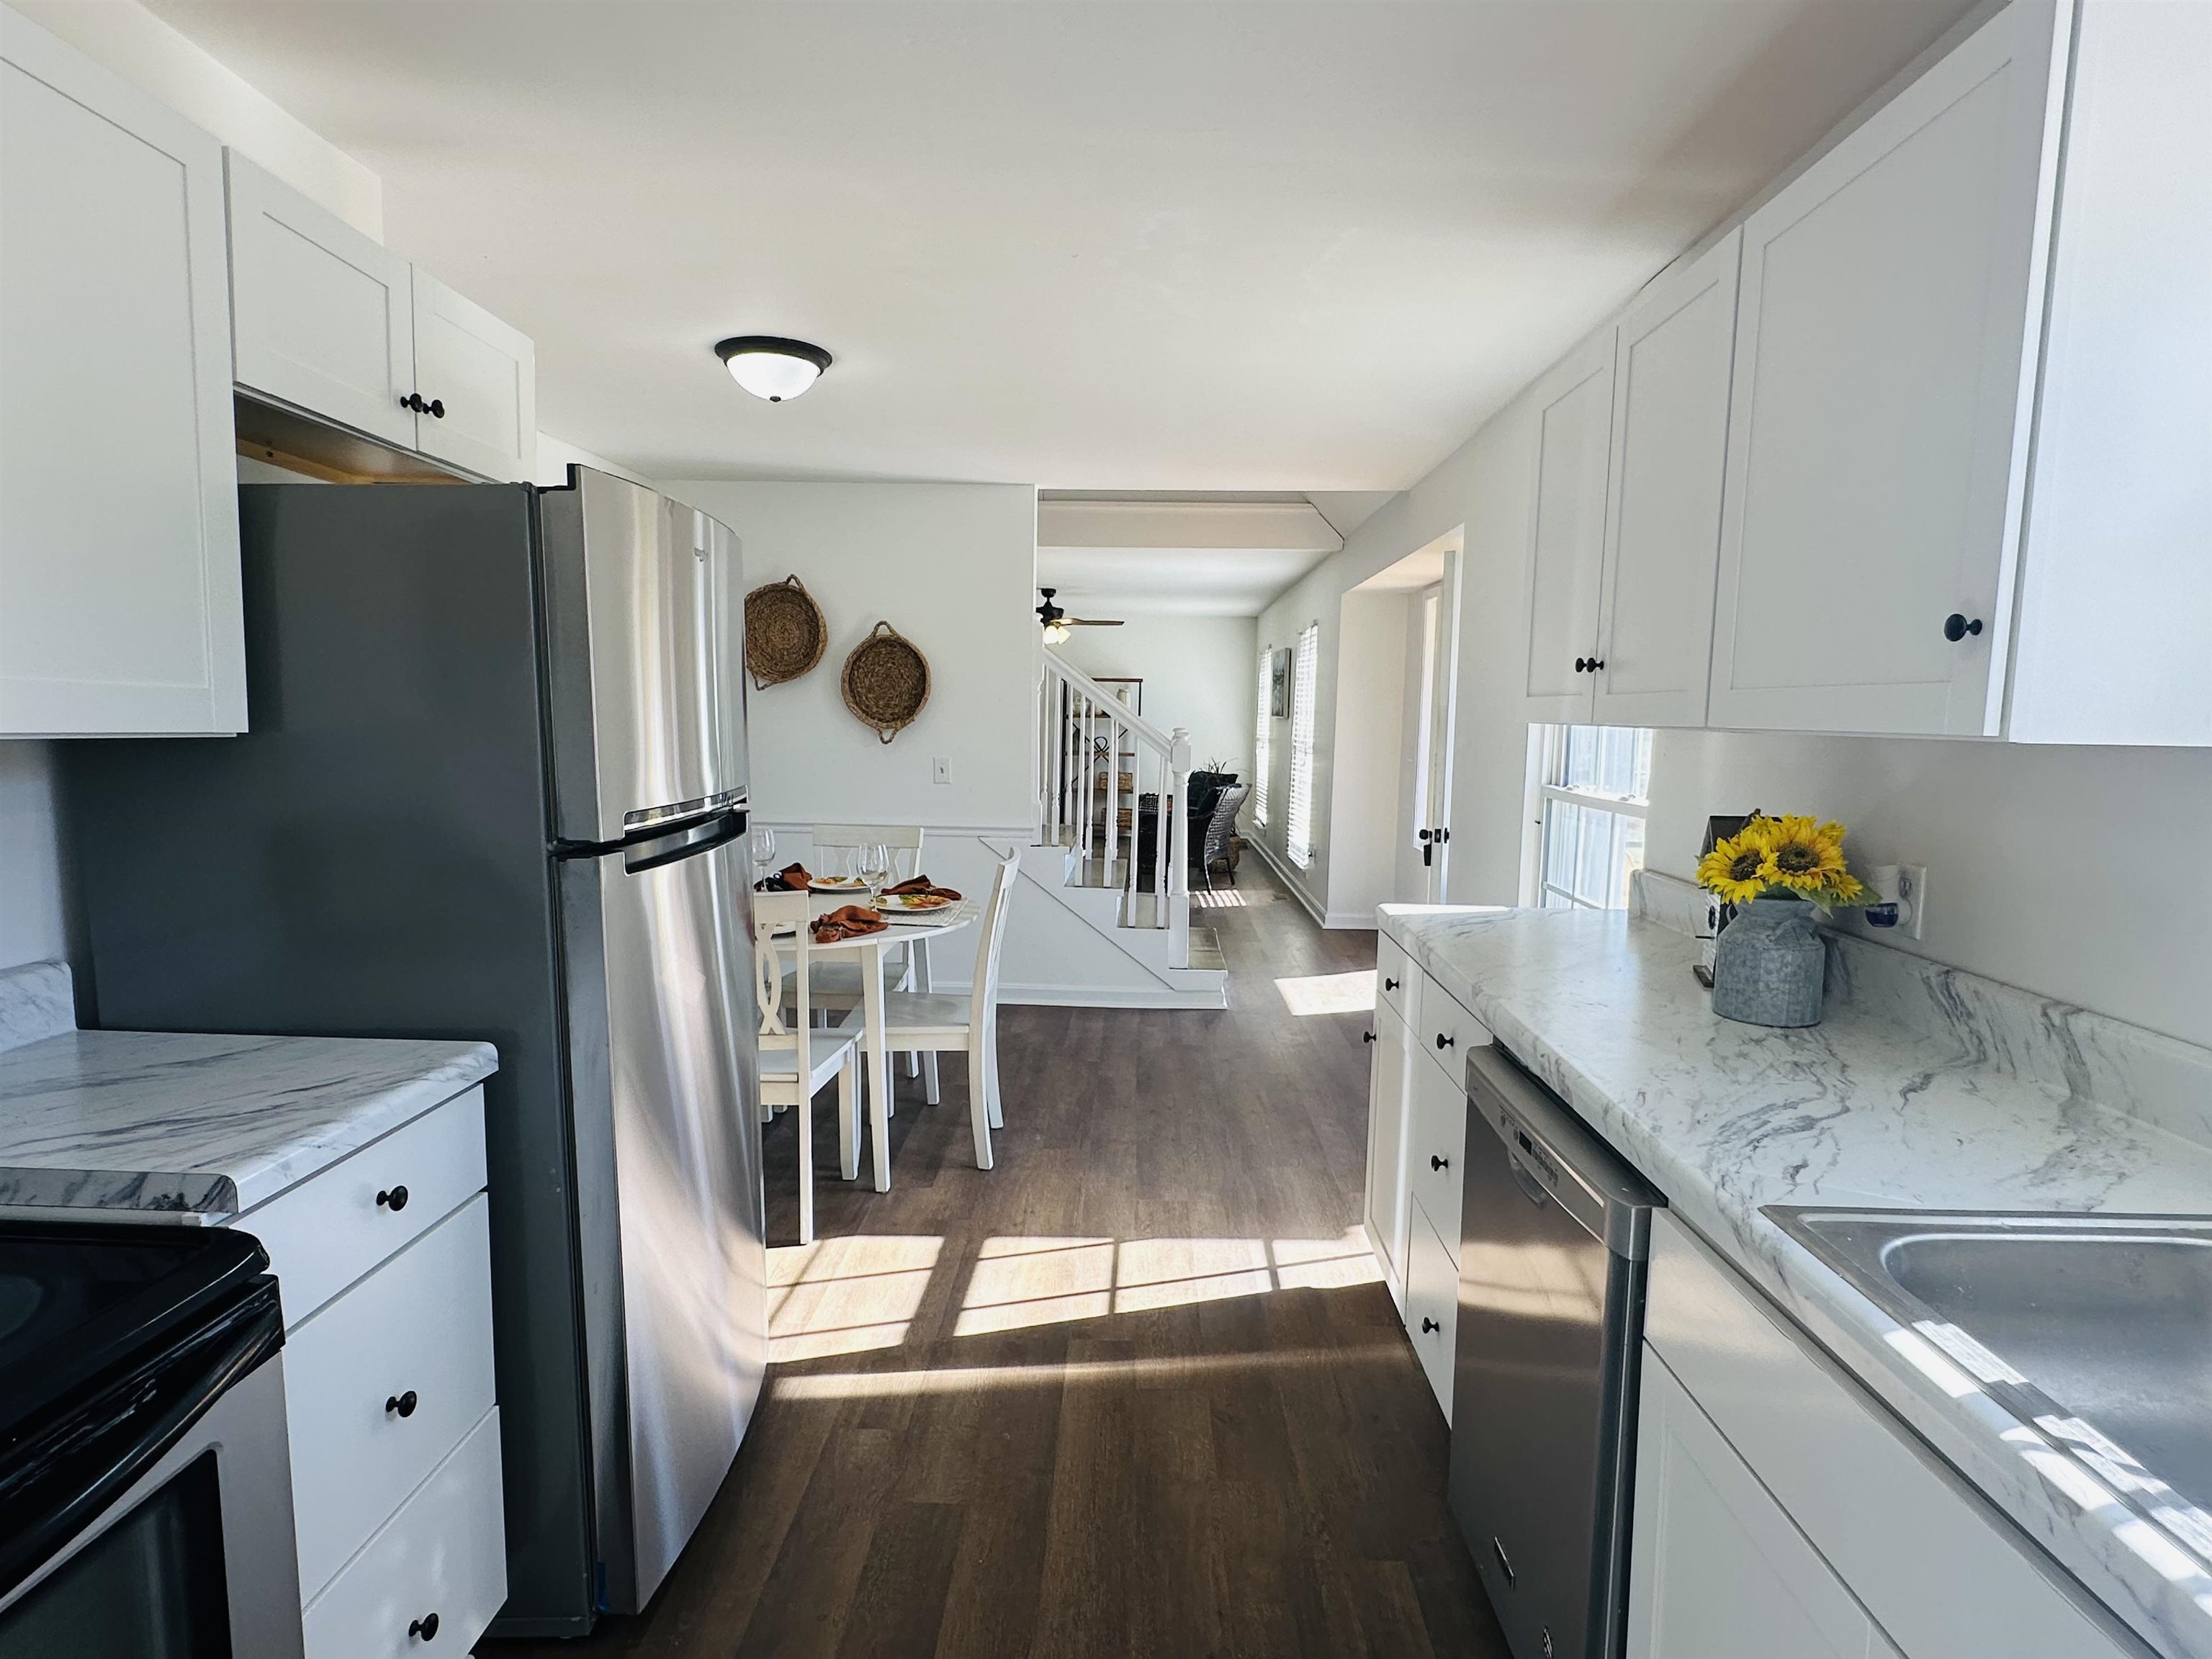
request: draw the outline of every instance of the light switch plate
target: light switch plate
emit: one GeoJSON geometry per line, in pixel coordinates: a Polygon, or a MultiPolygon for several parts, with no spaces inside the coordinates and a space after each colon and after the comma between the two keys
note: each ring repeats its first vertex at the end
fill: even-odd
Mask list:
{"type": "Polygon", "coordinates": [[[950,757],[939,756],[933,757],[933,782],[939,785],[949,785],[951,781],[951,770],[950,757]]]}

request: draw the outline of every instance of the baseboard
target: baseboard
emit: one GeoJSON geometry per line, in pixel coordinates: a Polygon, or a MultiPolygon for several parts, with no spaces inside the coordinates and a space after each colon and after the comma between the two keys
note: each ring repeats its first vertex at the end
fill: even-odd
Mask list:
{"type": "Polygon", "coordinates": [[[1301,904],[1317,924],[1324,927],[1328,926],[1322,910],[1305,890],[1302,882],[1264,841],[1249,838],[1247,847],[1257,851],[1280,883],[1301,904]]]}
{"type": "Polygon", "coordinates": [[[1379,921],[1374,912],[1342,912],[1330,911],[1322,923],[1326,929],[1376,931],[1379,921]]]}

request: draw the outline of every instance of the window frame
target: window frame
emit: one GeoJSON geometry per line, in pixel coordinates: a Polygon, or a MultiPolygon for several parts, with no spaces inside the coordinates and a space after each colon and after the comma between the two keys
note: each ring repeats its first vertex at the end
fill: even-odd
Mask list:
{"type": "MultiPolygon", "coordinates": [[[[1533,727],[1534,738],[1530,795],[1534,826],[1526,900],[1532,908],[1606,910],[1616,907],[1595,902],[1550,881],[1552,838],[1559,823],[1554,808],[1559,805],[1649,825],[1649,747],[1655,738],[1652,728],[1617,728],[1641,732],[1645,746],[1646,794],[1639,796],[1576,787],[1565,781],[1572,725],[1562,723],[1533,727]]],[[[1642,863],[1620,871],[1624,908],[1628,878],[1642,863]]],[[[1598,732],[1608,728],[1590,726],[1579,728],[1598,732]]]]}
{"type": "Polygon", "coordinates": [[[1255,827],[1264,827],[1269,823],[1270,776],[1273,758],[1272,723],[1272,679],[1273,648],[1263,643],[1258,650],[1256,710],[1253,781],[1250,797],[1255,827]]]}
{"type": "Polygon", "coordinates": [[[1298,634],[1292,660],[1290,760],[1285,817],[1285,852],[1292,862],[1304,870],[1313,867],[1319,848],[1314,835],[1315,750],[1316,740],[1318,687],[1318,621],[1314,621],[1298,634]]]}

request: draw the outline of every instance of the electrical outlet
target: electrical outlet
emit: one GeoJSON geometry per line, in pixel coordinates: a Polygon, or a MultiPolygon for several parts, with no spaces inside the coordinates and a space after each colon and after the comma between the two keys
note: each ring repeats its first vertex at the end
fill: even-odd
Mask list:
{"type": "Polygon", "coordinates": [[[1893,933],[1916,939],[1923,938],[1926,898],[1926,867],[1918,866],[1881,865],[1869,867],[1866,878],[1869,885],[1885,902],[1867,908],[1863,914],[1869,927],[1879,933],[1893,933]]]}
{"type": "Polygon", "coordinates": [[[939,756],[933,758],[933,781],[938,785],[949,785],[951,781],[951,769],[950,757],[939,756]]]}

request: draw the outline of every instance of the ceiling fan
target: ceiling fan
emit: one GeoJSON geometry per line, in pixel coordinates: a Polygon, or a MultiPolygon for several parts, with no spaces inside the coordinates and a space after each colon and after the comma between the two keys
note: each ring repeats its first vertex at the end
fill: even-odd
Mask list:
{"type": "Polygon", "coordinates": [[[1056,644],[1067,639],[1071,628],[1078,626],[1123,626],[1122,619],[1091,619],[1072,617],[1054,601],[1055,587],[1041,587],[1043,601],[1036,609],[1046,641],[1056,644]]]}

